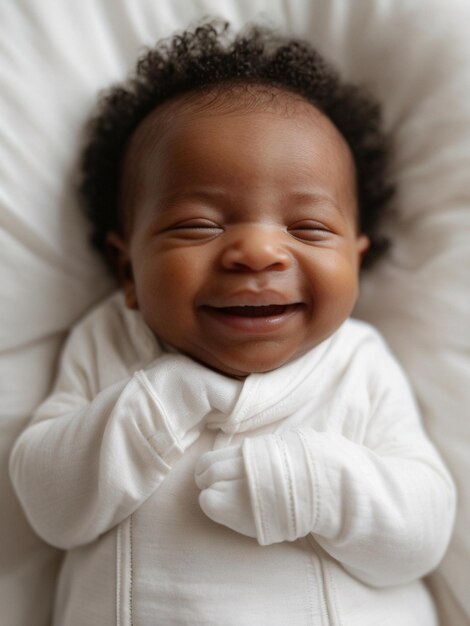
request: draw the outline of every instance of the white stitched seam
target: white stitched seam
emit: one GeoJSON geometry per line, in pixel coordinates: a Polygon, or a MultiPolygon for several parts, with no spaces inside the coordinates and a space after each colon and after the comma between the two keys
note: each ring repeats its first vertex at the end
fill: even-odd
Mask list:
{"type": "Polygon", "coordinates": [[[304,434],[300,431],[297,431],[302,443],[310,470],[310,477],[314,501],[314,507],[311,531],[317,528],[320,512],[321,505],[320,498],[320,494],[318,486],[318,481],[315,464],[310,446],[304,434]]]}
{"type": "MultiPolygon", "coordinates": [[[[310,580],[310,584],[306,585],[308,590],[313,589],[315,586],[316,579],[314,566],[311,558],[309,558],[307,562],[307,575],[310,580]]],[[[313,598],[313,593],[307,593],[307,600],[309,605],[310,613],[313,620],[315,613],[313,598]]]]}
{"type": "MultiPolygon", "coordinates": [[[[147,434],[142,430],[141,426],[138,422],[136,431],[141,439],[155,456],[170,470],[171,467],[164,457],[163,451],[159,451],[154,444],[153,440],[157,435],[155,434],[147,436],[147,434]]],[[[176,449],[180,456],[183,452],[181,448],[178,443],[173,443],[167,452],[167,457],[176,449]]]]}
{"type": "Polygon", "coordinates": [[[287,479],[289,500],[290,518],[294,534],[294,539],[297,538],[297,522],[296,517],[294,497],[293,488],[293,481],[288,458],[286,445],[284,441],[277,435],[276,437],[283,461],[284,468],[287,479]]]}
{"type": "Polygon", "coordinates": [[[116,626],[121,626],[121,570],[122,566],[121,557],[121,527],[119,524],[116,529],[116,626]]]}
{"type": "Polygon", "coordinates": [[[147,379],[142,371],[135,372],[135,376],[138,381],[145,389],[157,406],[161,416],[168,431],[175,440],[180,444],[180,440],[177,434],[172,427],[171,419],[169,419],[165,410],[157,395],[155,393],[151,385],[147,379]]]}
{"type": "Polygon", "coordinates": [[[129,567],[130,565],[129,580],[129,606],[130,622],[130,626],[133,626],[134,622],[133,617],[133,579],[134,575],[133,566],[133,515],[131,514],[129,518],[129,552],[130,560],[129,567]]]}
{"type": "Polygon", "coordinates": [[[263,507],[263,503],[262,499],[260,495],[259,478],[257,465],[255,460],[253,464],[251,464],[251,458],[250,463],[254,469],[255,477],[256,499],[258,503],[258,509],[260,513],[261,524],[263,535],[262,539],[263,543],[269,544],[269,533],[268,528],[266,522],[265,513],[263,507]]]}
{"type": "Polygon", "coordinates": [[[332,613],[332,618],[336,626],[342,626],[343,623],[340,617],[338,609],[337,600],[336,584],[334,579],[330,568],[328,563],[324,560],[323,560],[325,575],[328,579],[329,584],[326,588],[327,596],[330,609],[330,613],[332,613]]]}

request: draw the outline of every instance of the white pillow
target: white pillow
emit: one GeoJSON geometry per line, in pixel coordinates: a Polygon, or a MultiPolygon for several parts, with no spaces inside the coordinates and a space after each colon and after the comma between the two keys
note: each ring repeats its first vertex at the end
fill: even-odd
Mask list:
{"type": "Polygon", "coordinates": [[[431,581],[446,626],[470,625],[470,596],[465,588],[470,574],[470,487],[468,483],[470,439],[470,383],[470,304],[468,268],[470,264],[470,39],[468,35],[470,8],[465,0],[296,0],[280,0],[139,0],[64,2],[57,0],[11,0],[0,4],[2,32],[0,43],[0,163],[0,286],[3,305],[0,310],[1,459],[0,490],[2,497],[0,525],[0,603],[3,623],[13,626],[47,625],[59,553],[37,540],[27,526],[8,483],[6,468],[9,447],[34,407],[47,392],[54,373],[55,361],[64,333],[81,314],[114,286],[102,263],[87,245],[87,226],[79,211],[75,194],[76,165],[82,141],[82,130],[100,89],[126,77],[143,45],[149,45],[205,15],[223,15],[237,28],[251,20],[264,21],[312,41],[350,80],[367,84],[383,104],[386,126],[397,142],[393,170],[400,191],[387,227],[395,242],[391,255],[366,276],[357,314],[379,326],[410,375],[423,410],[426,427],[441,450],[459,485],[460,507],[456,530],[448,555],[431,581]]]}

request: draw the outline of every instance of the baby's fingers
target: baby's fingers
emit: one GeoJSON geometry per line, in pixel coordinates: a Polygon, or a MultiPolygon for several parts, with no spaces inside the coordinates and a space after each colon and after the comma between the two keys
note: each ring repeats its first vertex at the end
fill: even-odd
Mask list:
{"type": "Polygon", "coordinates": [[[223,481],[228,481],[243,477],[245,473],[244,465],[241,451],[238,446],[209,452],[201,456],[196,466],[195,473],[195,478],[197,486],[201,489],[206,489],[216,482],[223,481]]]}
{"type": "Polygon", "coordinates": [[[199,502],[202,510],[210,519],[235,531],[250,537],[256,537],[256,529],[250,506],[249,495],[246,481],[242,479],[228,482],[220,482],[208,489],[201,491],[199,498],[199,502]]]}
{"type": "Polygon", "coordinates": [[[224,512],[227,506],[227,503],[230,499],[228,495],[227,484],[225,483],[220,483],[220,484],[210,488],[202,490],[199,496],[199,503],[201,508],[206,515],[214,521],[220,523],[224,523],[224,512]]]}

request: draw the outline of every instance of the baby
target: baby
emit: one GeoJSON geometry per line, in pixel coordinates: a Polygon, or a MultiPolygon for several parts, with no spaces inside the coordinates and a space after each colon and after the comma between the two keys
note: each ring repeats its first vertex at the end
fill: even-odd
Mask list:
{"type": "Polygon", "coordinates": [[[32,527],[47,541],[66,550],[58,586],[54,622],[55,626],[116,625],[353,626],[435,626],[438,618],[421,578],[437,565],[448,543],[454,516],[454,488],[445,467],[423,431],[409,385],[375,329],[349,318],[357,298],[359,267],[384,245],[377,233],[377,220],[391,193],[385,175],[387,144],[380,131],[378,107],[357,88],[344,84],[309,45],[254,28],[229,41],[225,27],[210,22],[160,44],[140,61],[135,78],[110,92],[93,124],[91,141],[85,155],[83,193],[94,229],[94,243],[105,253],[123,288],[93,311],[73,330],[63,353],[56,386],[16,444],[11,459],[11,476],[32,527]]]}

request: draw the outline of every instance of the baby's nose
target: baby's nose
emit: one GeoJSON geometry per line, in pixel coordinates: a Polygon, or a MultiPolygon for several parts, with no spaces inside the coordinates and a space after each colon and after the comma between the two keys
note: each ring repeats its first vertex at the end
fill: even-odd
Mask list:
{"type": "Polygon", "coordinates": [[[268,270],[273,271],[280,271],[288,269],[291,264],[291,256],[284,246],[282,234],[277,231],[274,227],[246,225],[238,228],[236,233],[232,234],[229,242],[222,255],[222,263],[224,268],[230,270],[259,272],[268,270]]]}

